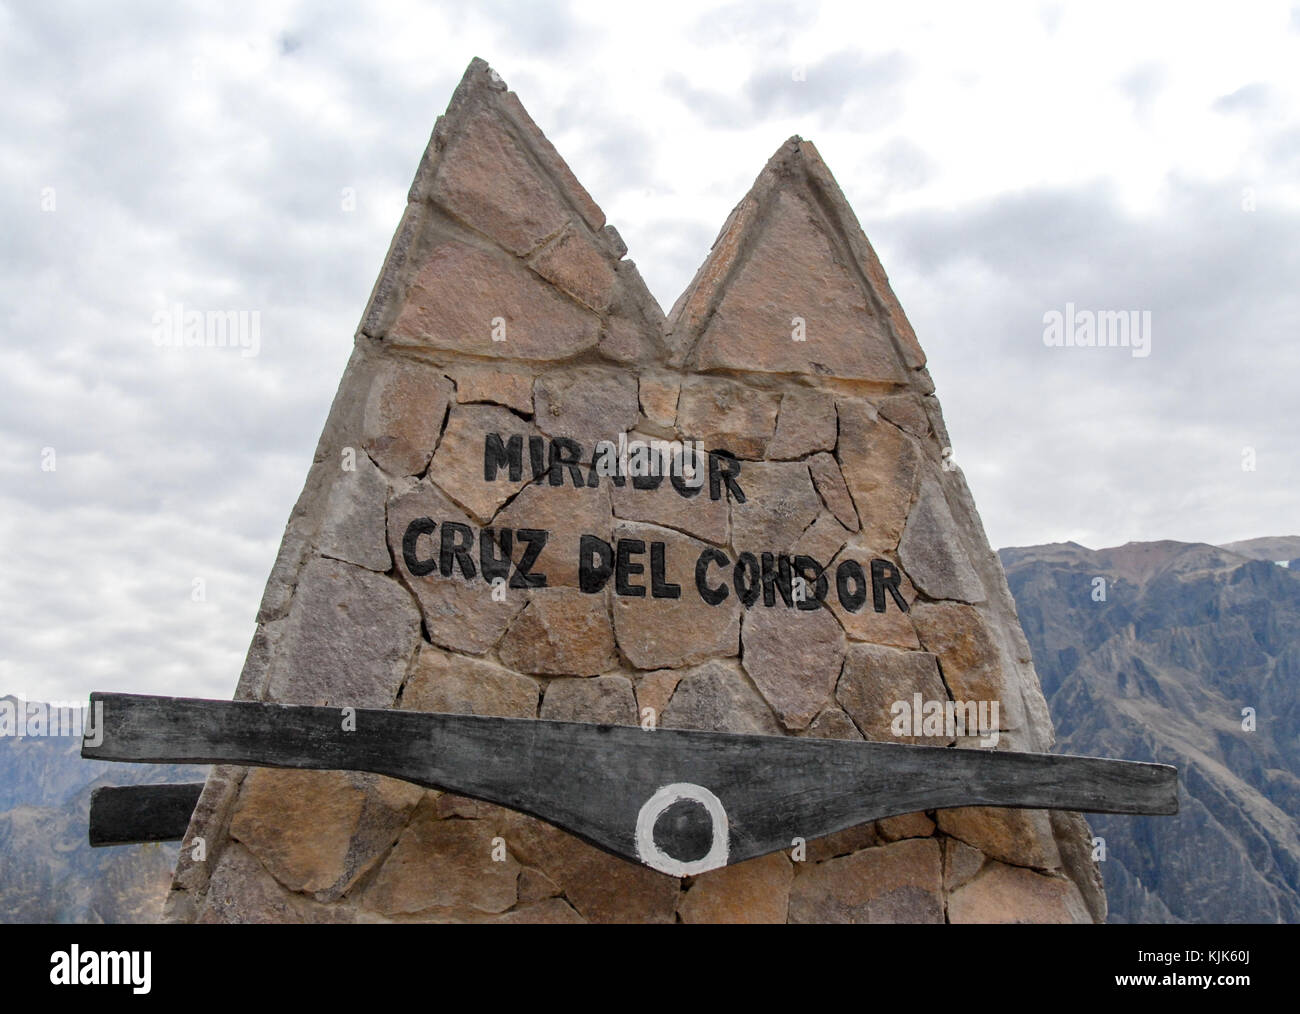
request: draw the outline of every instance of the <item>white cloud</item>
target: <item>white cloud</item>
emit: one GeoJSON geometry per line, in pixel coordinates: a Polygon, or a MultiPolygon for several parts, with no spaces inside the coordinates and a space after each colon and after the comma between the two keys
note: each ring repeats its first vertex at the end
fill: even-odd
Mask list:
{"type": "Polygon", "coordinates": [[[1300,32],[1285,2],[1210,11],[1132,4],[970,6],[784,3],[619,5],[586,0],[567,5],[393,3],[353,6],[1,5],[0,218],[0,540],[7,564],[0,585],[0,690],[63,700],[99,688],[228,696],[235,682],[264,582],[427,136],[471,56],[484,56],[501,72],[621,232],[652,290],[666,308],[695,271],[723,220],[774,150],[794,132],[814,139],[855,207],[927,349],[953,437],[995,546],[1072,538],[1094,545],[1160,537],[1219,541],[1292,531],[1296,488],[1296,228],[1300,221],[1300,32]],[[1041,314],[1070,300],[1081,306],[1152,309],[1156,335],[1150,359],[1043,347],[1041,314]],[[157,349],[149,339],[153,311],[171,302],[260,312],[262,355],[157,349]],[[1258,472],[1239,469],[1245,444],[1257,449],[1258,472]],[[40,471],[42,448],[56,448],[58,472],[40,471]],[[207,602],[189,600],[194,578],[206,580],[207,602]]]}

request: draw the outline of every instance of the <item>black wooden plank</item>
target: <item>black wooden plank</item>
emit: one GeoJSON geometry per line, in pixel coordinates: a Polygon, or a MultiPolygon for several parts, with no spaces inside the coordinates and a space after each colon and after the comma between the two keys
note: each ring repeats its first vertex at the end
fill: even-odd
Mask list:
{"type": "Polygon", "coordinates": [[[89,821],[89,844],[95,847],[149,842],[182,840],[192,813],[203,788],[203,782],[196,783],[101,787],[91,793],[89,821]]]}
{"type": "Polygon", "coordinates": [[[1070,756],[669,730],[355,708],[355,731],[345,731],[344,709],[96,693],[90,699],[103,704],[102,743],[82,746],[84,758],[159,763],[229,763],[261,766],[370,771],[492,802],[539,817],[609,851],[680,875],[789,848],[794,837],[809,840],[878,818],[921,810],[970,805],[1065,809],[1091,812],[1169,814],[1177,812],[1177,772],[1170,766],[1070,756]],[[692,866],[682,857],[699,835],[699,817],[714,805],[714,850],[692,866]],[[688,783],[698,801],[674,806],[671,787],[688,783]],[[656,806],[666,813],[656,822],[656,806]]]}

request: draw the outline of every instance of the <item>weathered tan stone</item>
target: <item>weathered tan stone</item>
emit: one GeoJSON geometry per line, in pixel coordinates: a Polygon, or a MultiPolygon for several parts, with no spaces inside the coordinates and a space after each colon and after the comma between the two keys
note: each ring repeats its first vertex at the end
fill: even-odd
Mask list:
{"type": "Polygon", "coordinates": [[[867,277],[871,290],[884,308],[898,340],[904,363],[915,371],[925,366],[925,355],[890,285],[878,258],[847,201],[813,143],[799,138],[797,144],[803,167],[816,189],[828,203],[832,218],[839,224],[842,234],[856,261],[867,277]]]}
{"type": "Polygon", "coordinates": [[[897,546],[905,525],[920,472],[921,454],[913,440],[892,424],[878,419],[874,409],[865,401],[846,399],[838,402],[839,440],[837,455],[847,485],[857,509],[865,542],[883,552],[892,552],[897,546]]]}
{"type": "Polygon", "coordinates": [[[732,542],[738,551],[781,553],[796,542],[821,513],[822,503],[813,487],[807,464],[801,462],[760,462],[743,465],[738,481],[746,496],[745,503],[732,501],[732,542]]]}
{"type": "Polygon", "coordinates": [[[549,436],[570,438],[579,442],[589,465],[595,444],[603,439],[616,443],[620,433],[630,432],[639,417],[637,379],[625,371],[600,366],[581,366],[555,369],[539,376],[534,385],[535,422],[538,429],[549,436]]]}
{"type": "Polygon", "coordinates": [[[827,597],[831,611],[841,623],[851,640],[907,649],[917,649],[920,645],[908,614],[894,608],[892,604],[888,604],[885,613],[876,613],[869,604],[854,614],[845,610],[836,597],[827,597]]]}
{"type": "Polygon", "coordinates": [[[950,599],[973,603],[985,601],[984,588],[963,547],[960,533],[949,510],[941,488],[933,478],[926,476],[922,481],[918,498],[910,513],[898,547],[899,557],[913,582],[930,597],[936,599],[950,599]]]}
{"type": "Polygon", "coordinates": [[[441,155],[431,189],[431,198],[456,216],[518,255],[526,254],[564,226],[569,215],[554,185],[538,170],[501,115],[483,107],[466,117],[447,143],[441,155]]]}
{"type": "MultiPolygon", "coordinates": [[[[638,488],[630,478],[623,487],[612,486],[610,492],[614,514],[621,519],[647,522],[678,530],[716,545],[726,545],[730,539],[730,508],[724,492],[714,501],[710,496],[707,477],[703,471],[706,467],[702,461],[699,467],[704,480],[701,485],[692,487],[685,481],[690,477],[683,474],[681,485],[690,495],[683,496],[671,476],[661,477],[652,488],[638,488]]],[[[691,457],[688,453],[683,459],[687,467],[691,457]]],[[[655,481],[647,476],[643,483],[655,481]]]]}
{"type": "Polygon", "coordinates": [[[489,253],[454,240],[435,247],[418,273],[388,339],[395,344],[461,352],[484,357],[541,360],[561,360],[596,346],[600,336],[600,319],[503,254],[489,253]]]}
{"type": "Polygon", "coordinates": [[[662,426],[671,427],[675,424],[680,387],[680,377],[666,374],[643,373],[639,379],[639,395],[640,407],[645,416],[653,422],[662,426]]]}
{"type": "Polygon", "coordinates": [[[528,142],[531,155],[555,184],[569,206],[575,209],[593,232],[599,232],[606,228],[604,213],[577,179],[567,164],[531,118],[515,93],[504,90],[504,82],[499,82],[503,91],[500,97],[501,106],[528,142]]]}
{"type": "MultiPolygon", "coordinates": [[[[563,485],[553,486],[544,480],[527,485],[495,515],[491,526],[497,533],[496,556],[505,556],[500,542],[502,529],[509,529],[515,534],[523,528],[548,532],[545,543],[530,568],[530,573],[546,576],[546,587],[578,587],[581,539],[583,535],[592,535],[606,541],[611,537],[612,521],[609,492],[605,485],[576,487],[566,478],[563,485]]],[[[511,535],[511,559],[519,563],[531,544],[517,534],[511,535]]],[[[521,594],[518,590],[507,589],[507,594],[521,594]]]]}
{"type": "Polygon", "coordinates": [[[900,428],[923,441],[930,435],[930,427],[927,414],[920,396],[914,393],[906,393],[888,396],[877,403],[877,409],[880,415],[900,428]]]}
{"type": "Polygon", "coordinates": [[[836,698],[868,740],[940,746],[949,745],[953,739],[945,735],[934,736],[896,735],[892,727],[895,720],[894,703],[901,701],[906,703],[911,713],[915,694],[921,694],[923,701],[948,702],[948,696],[939,672],[936,657],[932,654],[916,651],[905,651],[871,644],[849,644],[842,671],[835,689],[836,698]]]}
{"type": "Polygon", "coordinates": [[[1106,923],[1108,909],[1105,888],[1098,859],[1094,857],[1094,837],[1082,813],[1071,811],[1051,810],[1049,814],[1063,869],[1079,889],[1093,921],[1099,924],[1106,923]]]}
{"type": "Polygon", "coordinates": [[[844,628],[850,640],[910,649],[919,648],[920,644],[909,612],[904,612],[886,591],[884,612],[876,612],[870,586],[870,561],[875,558],[884,558],[894,565],[901,577],[899,592],[910,608],[915,601],[916,593],[905,573],[891,554],[880,552],[865,544],[860,535],[850,539],[840,552],[835,564],[826,568],[831,591],[826,597],[826,604],[844,628]],[[864,578],[868,584],[866,600],[858,610],[852,612],[844,606],[835,590],[835,569],[840,560],[854,560],[863,568],[864,578]]]}
{"type": "Polygon", "coordinates": [[[558,896],[561,892],[559,887],[551,878],[541,871],[530,867],[522,867],[518,883],[518,897],[520,906],[558,896]]]}
{"type": "Polygon", "coordinates": [[[417,560],[438,559],[444,522],[452,522],[470,526],[476,548],[479,544],[480,531],[470,518],[426,479],[390,500],[388,507],[389,542],[398,576],[415,594],[429,639],[440,647],[471,654],[483,654],[496,643],[511,621],[527,603],[526,591],[509,588],[500,600],[493,598],[491,585],[482,579],[475,551],[473,579],[466,577],[453,556],[449,575],[443,577],[440,565],[427,575],[413,576],[404,560],[403,541],[409,525],[418,518],[429,518],[438,525],[432,536],[420,536],[415,546],[417,560]]]}
{"type": "Polygon", "coordinates": [[[838,707],[830,706],[823,710],[800,735],[822,738],[845,740],[862,740],[863,736],[846,713],[838,707]]]}
{"type": "Polygon", "coordinates": [[[616,661],[614,638],[604,594],[587,594],[575,589],[547,588],[531,591],[527,606],[513,621],[498,645],[499,656],[506,665],[521,672],[549,675],[591,676],[611,667],[616,661]]]}
{"type": "Polygon", "coordinates": [[[393,475],[418,475],[424,471],[436,446],[445,417],[452,388],[450,383],[440,370],[432,365],[387,357],[376,368],[376,373],[364,410],[362,446],[369,456],[385,471],[393,475]]]}
{"type": "Polygon", "coordinates": [[[381,573],[388,572],[392,564],[386,540],[385,521],[385,506],[388,496],[388,485],[379,470],[367,455],[361,454],[355,459],[355,469],[341,470],[330,489],[317,546],[321,554],[381,573]]]}
{"type": "Polygon", "coordinates": [[[308,892],[324,891],[336,885],[345,875],[345,861],[363,809],[364,794],[353,786],[346,771],[326,771],[252,769],[244,779],[229,832],[254,854],[281,884],[293,891],[308,892]]]}
{"type": "Polygon", "coordinates": [[[787,190],[779,193],[768,212],[755,247],[732,279],[694,351],[700,369],[715,368],[900,382],[905,378],[885,325],[878,317],[835,245],[827,239],[825,222],[802,198],[787,190]],[[805,326],[802,341],[794,333],[799,321],[805,326]]]}
{"type": "Polygon", "coordinates": [[[536,272],[594,311],[603,312],[609,307],[616,282],[614,272],[607,258],[593,243],[581,226],[571,223],[562,234],[530,258],[530,264],[536,272]]]}
{"type": "Polygon", "coordinates": [[[419,612],[409,592],[389,577],[341,562],[317,557],[309,562],[303,571],[268,674],[267,698],[282,703],[379,708],[391,706],[419,641],[419,612]]]}
{"type": "MultiPolygon", "coordinates": [[[[634,585],[645,588],[645,597],[617,595],[613,596],[613,622],[619,648],[631,663],[639,669],[679,668],[712,658],[733,656],[739,653],[740,604],[733,592],[717,605],[708,605],[695,589],[695,564],[707,544],[666,528],[622,521],[615,525],[615,538],[644,541],[646,552],[631,559],[645,567],[644,573],[629,578],[634,585]],[[652,542],[664,542],[665,582],[680,587],[680,598],[655,598],[651,593],[652,542]]],[[[712,580],[719,580],[715,569],[712,580]]]]}
{"type": "Polygon", "coordinates": [[[942,842],[944,853],[944,889],[950,894],[974,877],[983,866],[986,858],[979,850],[955,838],[943,837],[942,842]]]}
{"type": "Polygon", "coordinates": [[[555,679],[548,684],[539,717],[547,720],[616,725],[637,725],[636,702],[631,682],[625,676],[609,675],[586,679],[576,678],[555,679]]]}
{"type": "Polygon", "coordinates": [[[648,340],[647,329],[642,322],[628,318],[622,315],[614,315],[607,318],[599,341],[599,350],[607,359],[620,363],[637,363],[648,357],[647,347],[653,347],[648,340]]]}
{"type": "Polygon", "coordinates": [[[978,876],[951,894],[948,901],[949,922],[956,924],[1015,923],[1086,923],[1092,921],[1077,887],[1070,880],[990,861],[978,876]]]}
{"type": "Polygon", "coordinates": [[[888,922],[943,923],[944,917],[940,847],[934,839],[909,839],[889,845],[866,849],[841,858],[832,859],[798,870],[790,893],[789,918],[790,923],[865,923],[888,922]]]}
{"type": "Polygon", "coordinates": [[[805,861],[809,863],[819,863],[829,859],[850,854],[882,844],[875,822],[867,822],[806,842],[806,854],[805,861]]]}
{"type": "Polygon", "coordinates": [[[730,380],[711,377],[692,377],[683,381],[678,404],[677,428],[684,438],[702,440],[706,450],[723,450],[739,458],[754,459],[763,457],[768,442],[773,435],[780,401],[780,395],[754,389],[730,380]]]}
{"type": "Polygon", "coordinates": [[[582,924],[586,922],[568,903],[561,899],[552,897],[533,904],[524,905],[485,921],[496,924],[531,925],[582,924]]]}
{"type": "Polygon", "coordinates": [[[783,733],[781,727],[760,693],[748,681],[736,665],[715,661],[684,671],[659,724],[662,728],[776,735],[783,733]]]}
{"type": "Polygon", "coordinates": [[[328,905],[314,904],[305,896],[290,892],[276,881],[253,855],[237,843],[231,842],[225,846],[216,862],[204,899],[198,909],[195,921],[204,924],[311,923],[346,923],[354,921],[351,912],[341,904],[328,905]]]}
{"type": "Polygon", "coordinates": [[[533,414],[533,375],[530,371],[514,370],[499,364],[490,365],[458,364],[450,370],[456,385],[456,402],[461,403],[489,403],[501,405],[527,415],[533,414]]]}
{"type": "Polygon", "coordinates": [[[644,674],[637,682],[635,690],[639,723],[646,721],[648,717],[652,717],[654,725],[658,726],[673,694],[683,674],[683,670],[661,670],[644,674]],[[648,708],[653,709],[653,716],[647,716],[644,711],[648,708]]]}
{"type": "Polygon", "coordinates": [[[946,834],[970,844],[991,858],[1013,865],[1043,869],[1058,869],[1061,865],[1061,857],[1053,836],[1049,814],[1046,810],[1030,810],[995,807],[961,807],[936,811],[939,827],[946,834]]]}
{"type": "Polygon", "coordinates": [[[427,790],[436,815],[437,819],[443,819],[455,817],[471,819],[478,819],[484,816],[484,804],[480,801],[447,792],[436,792],[432,790],[427,790]]]}
{"type": "Polygon", "coordinates": [[[933,834],[936,824],[923,811],[880,819],[876,822],[879,835],[884,841],[891,842],[911,838],[924,838],[933,834]]]}
{"type": "Polygon", "coordinates": [[[846,643],[843,631],[827,609],[806,610],[778,606],[772,607],[754,606],[746,614],[742,623],[743,665],[781,722],[790,730],[804,730],[830,700],[845,657],[846,643]]]}
{"type": "Polygon", "coordinates": [[[430,465],[429,478],[436,486],[481,524],[488,522],[502,505],[532,479],[528,458],[528,442],[535,429],[507,409],[494,405],[473,404],[453,406],[442,440],[430,465]],[[485,441],[490,434],[498,434],[504,446],[512,435],[521,435],[523,443],[521,477],[512,480],[508,468],[499,469],[492,481],[485,481],[485,441]]]}
{"type": "Polygon", "coordinates": [[[856,511],[837,462],[831,454],[820,453],[813,456],[807,463],[816,489],[826,507],[845,528],[853,532],[859,531],[859,523],[856,511]]]}
{"type": "Polygon", "coordinates": [[[945,681],[955,701],[999,701],[1000,728],[1014,729],[1019,727],[1023,717],[1018,692],[1006,686],[996,646],[977,609],[971,606],[953,603],[937,603],[917,602],[909,615],[926,650],[938,656],[945,681]]]}
{"type": "Polygon", "coordinates": [[[773,460],[790,460],[802,458],[819,451],[830,451],[835,448],[837,436],[837,421],[834,397],[826,392],[804,388],[792,388],[783,395],[774,436],[766,448],[766,458],[773,460]]]}
{"type": "MultiPolygon", "coordinates": [[[[828,581],[833,580],[834,572],[832,565],[835,559],[847,543],[851,533],[828,511],[823,511],[818,517],[798,538],[789,548],[790,555],[805,555],[811,557],[824,569],[829,568],[828,581]]],[[[828,601],[834,601],[837,597],[832,590],[828,595],[828,601]]]]}
{"type": "Polygon", "coordinates": [[[403,688],[399,707],[409,710],[494,717],[533,718],[537,716],[540,693],[537,681],[488,661],[450,653],[426,644],[421,649],[415,665],[403,688]]]}
{"type": "Polygon", "coordinates": [[[790,889],[793,879],[793,865],[785,853],[777,852],[705,873],[696,878],[681,900],[679,911],[682,922],[690,924],[782,924],[786,922],[790,889]]]}
{"type": "Polygon", "coordinates": [[[832,612],[841,623],[851,640],[907,649],[917,649],[920,644],[909,616],[888,603],[885,613],[876,613],[869,603],[855,614],[845,610],[836,596],[828,596],[828,603],[832,612]]]}
{"type": "Polygon", "coordinates": [[[668,341],[673,365],[681,365],[689,355],[718,297],[720,289],[729,276],[741,252],[743,240],[759,218],[759,203],[752,191],[732,210],[715,239],[708,256],[698,269],[692,281],[677,299],[668,316],[668,341]]]}
{"type": "Polygon", "coordinates": [[[568,902],[586,921],[598,923],[672,923],[680,891],[678,880],[643,866],[622,860],[534,818],[502,811],[507,827],[505,833],[512,852],[528,865],[544,872],[559,886],[568,902]]]}
{"type": "Polygon", "coordinates": [[[404,781],[363,772],[254,769],[245,776],[230,827],[231,836],[242,843],[282,884],[293,890],[312,894],[319,902],[338,900],[390,847],[425,790],[404,781]]]}
{"type": "Polygon", "coordinates": [[[488,913],[501,913],[516,903],[520,863],[506,848],[504,861],[493,860],[494,842],[500,832],[492,822],[481,820],[439,820],[432,808],[421,804],[362,898],[364,906],[386,915],[417,912],[432,907],[465,907],[488,913]]]}

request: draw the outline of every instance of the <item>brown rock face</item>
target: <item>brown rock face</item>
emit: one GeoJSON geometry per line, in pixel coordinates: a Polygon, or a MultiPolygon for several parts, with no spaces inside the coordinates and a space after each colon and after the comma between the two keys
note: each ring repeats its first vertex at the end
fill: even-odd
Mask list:
{"type": "Polygon", "coordinates": [[[952,738],[941,733],[933,736],[914,733],[915,726],[910,722],[901,726],[906,732],[895,732],[895,726],[900,710],[895,707],[900,702],[911,708],[915,694],[920,693],[923,701],[947,702],[948,698],[935,656],[926,652],[901,650],[870,644],[852,644],[847,650],[844,667],[836,688],[836,699],[868,740],[938,746],[950,745],[952,738]]]}
{"type": "Polygon", "coordinates": [[[405,709],[431,712],[499,717],[533,718],[537,716],[540,694],[537,681],[488,661],[443,651],[430,645],[424,645],[403,689],[400,706],[405,709]]]}
{"type": "Polygon", "coordinates": [[[530,480],[532,474],[525,468],[515,477],[508,467],[496,473],[492,481],[485,480],[485,447],[492,436],[499,437],[503,444],[508,444],[512,436],[520,436],[525,444],[534,430],[510,411],[494,405],[458,405],[453,408],[440,444],[430,468],[430,476],[441,490],[481,523],[487,523],[501,506],[530,480]]]}
{"type": "Polygon", "coordinates": [[[719,662],[711,662],[692,669],[684,670],[660,722],[663,728],[692,729],[708,731],[780,735],[781,728],[762,696],[745,678],[738,668],[719,662]]]}
{"type": "Polygon", "coordinates": [[[639,414],[637,378],[621,370],[593,367],[551,370],[538,378],[534,389],[535,421],[538,429],[549,436],[574,438],[587,448],[602,440],[617,441],[620,434],[634,429],[639,414]]]}
{"type": "Polygon", "coordinates": [[[423,620],[424,630],[433,645],[470,654],[481,654],[496,644],[508,625],[527,602],[525,591],[507,588],[505,594],[494,598],[492,585],[483,579],[482,558],[477,554],[469,559],[469,568],[453,551],[459,545],[481,546],[481,531],[472,520],[426,479],[395,497],[388,504],[388,537],[399,579],[414,592],[423,620]],[[449,534],[445,569],[443,565],[442,540],[449,534]],[[406,556],[417,562],[414,571],[406,556]]]}
{"type": "Polygon", "coordinates": [[[615,664],[614,639],[607,606],[603,596],[583,594],[575,589],[538,589],[531,593],[529,604],[515,619],[500,642],[499,654],[505,664],[519,671],[544,675],[591,676],[615,664]]]}
{"type": "Polygon", "coordinates": [[[880,420],[870,405],[862,401],[841,401],[838,406],[840,426],[838,455],[845,480],[858,510],[865,542],[880,551],[893,551],[897,546],[907,520],[920,471],[921,455],[911,438],[890,423],[880,420]]]}
{"type": "Polygon", "coordinates": [[[600,321],[596,315],[569,300],[508,257],[489,253],[459,242],[447,242],[436,248],[413,285],[410,299],[401,312],[390,338],[396,343],[488,357],[559,360],[593,347],[599,339],[600,321]]]}
{"type": "Polygon", "coordinates": [[[759,553],[766,551],[787,552],[822,512],[822,503],[813,486],[808,466],[800,462],[765,462],[744,467],[740,473],[747,501],[732,504],[733,541],[739,550],[759,553]]]}
{"type": "Polygon", "coordinates": [[[905,380],[885,324],[874,315],[864,291],[844,263],[818,213],[795,194],[778,192],[768,212],[757,246],[728,287],[695,351],[700,369],[724,368],[872,380],[893,383],[905,380]]]}
{"type": "Polygon", "coordinates": [[[845,857],[826,860],[798,873],[790,893],[790,923],[863,923],[888,922],[940,923],[944,921],[941,857],[938,844],[930,839],[910,839],[893,844],[865,849],[845,857]]]}
{"type": "Polygon", "coordinates": [[[910,613],[923,646],[938,656],[946,681],[954,700],[1000,702],[1000,729],[1020,728],[1023,718],[1019,694],[1007,685],[993,640],[978,610],[970,606],[954,603],[921,603],[910,613]]]}
{"type": "Polygon", "coordinates": [[[679,911],[683,923],[785,923],[787,918],[790,890],[793,879],[793,865],[784,853],[777,852],[732,866],[708,872],[697,878],[683,896],[679,911]]]}
{"type": "MultiPolygon", "coordinates": [[[[683,730],[781,737],[810,752],[878,741],[979,749],[978,739],[901,724],[895,707],[998,701],[1004,742],[1049,744],[1052,732],[1014,609],[959,472],[943,469],[947,435],[921,348],[865,235],[813,145],[796,137],[782,145],[732,214],[699,272],[666,319],[613,228],[504,83],[475,60],[435,128],[273,569],[237,698],[634,727],[633,738],[683,730]],[[620,435],[670,448],[669,475],[618,457],[620,435]],[[672,472],[671,449],[699,450],[694,473],[672,472]]],[[[896,814],[807,841],[795,826],[781,851],[681,879],[603,852],[555,825],[464,795],[466,785],[429,789],[363,772],[214,768],[190,828],[209,844],[204,863],[182,850],[167,917],[195,921],[619,923],[1090,921],[1105,911],[1085,823],[1075,816],[975,807],[896,814]]],[[[769,774],[757,763],[722,799],[769,774]]]]}
{"type": "Polygon", "coordinates": [[[730,594],[719,605],[707,605],[695,591],[696,563],[707,544],[671,530],[653,526],[621,522],[615,525],[615,537],[630,547],[627,557],[631,566],[644,567],[645,574],[628,575],[628,588],[641,588],[642,594],[614,595],[613,602],[614,630],[622,652],[637,669],[678,668],[713,658],[737,655],[739,648],[740,606],[736,594],[730,594]],[[654,597],[649,576],[653,543],[663,544],[665,585],[678,588],[678,597],[654,597]]]}
{"type": "Polygon", "coordinates": [[[365,893],[368,908],[384,916],[395,916],[440,909],[465,909],[485,913],[501,913],[516,904],[520,864],[503,846],[496,846],[497,826],[485,820],[439,819],[433,807],[421,804],[365,893]]]}
{"type": "Polygon", "coordinates": [[[829,702],[845,655],[845,637],[842,629],[827,609],[817,609],[808,613],[795,609],[753,608],[745,616],[742,631],[743,659],[745,668],[781,722],[791,731],[804,730],[829,702]]]}
{"type": "Polygon", "coordinates": [[[683,381],[678,404],[677,427],[687,438],[701,440],[707,450],[724,450],[739,458],[761,458],[768,442],[774,432],[780,396],[758,392],[737,383],[719,378],[697,377],[683,381]]]}
{"type": "Polygon", "coordinates": [[[383,575],[319,556],[304,567],[296,594],[270,666],[266,698],[282,703],[361,707],[389,707],[393,703],[419,641],[419,614],[408,592],[383,575]]]}
{"type": "Polygon", "coordinates": [[[819,451],[832,451],[837,442],[837,419],[834,399],[830,394],[809,389],[796,388],[786,392],[782,397],[775,435],[767,448],[767,457],[774,460],[800,459],[819,451]]]}
{"type": "Polygon", "coordinates": [[[978,876],[952,893],[949,902],[949,921],[953,923],[1071,923],[1090,922],[1091,918],[1077,886],[1064,877],[1053,877],[991,861],[978,876]]]}
{"type": "Polygon", "coordinates": [[[533,387],[534,379],[530,371],[512,371],[502,365],[485,365],[465,364],[454,367],[451,372],[456,385],[456,402],[461,403],[489,403],[501,405],[530,416],[533,410],[533,387]]]}
{"type": "Polygon", "coordinates": [[[556,721],[583,722],[594,724],[635,725],[637,717],[635,696],[631,682],[624,676],[610,675],[588,679],[556,679],[549,684],[541,711],[541,718],[556,721]]]}
{"type": "Polygon", "coordinates": [[[363,447],[380,467],[391,475],[418,475],[424,471],[439,439],[452,387],[442,372],[427,364],[389,359],[382,364],[365,405],[363,447]]]}

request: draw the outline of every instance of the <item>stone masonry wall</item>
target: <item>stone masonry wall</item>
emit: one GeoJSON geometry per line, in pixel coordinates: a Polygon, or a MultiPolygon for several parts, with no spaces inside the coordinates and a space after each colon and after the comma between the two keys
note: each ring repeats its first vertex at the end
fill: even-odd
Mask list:
{"type": "MultiPolygon", "coordinates": [[[[1000,749],[1047,750],[1052,726],[1003,575],[950,447],[923,353],[864,234],[812,144],[794,137],[779,149],[727,222],[699,273],[665,320],[615,231],[501,80],[476,59],[434,130],[265,592],[237,698],[845,739],[892,740],[890,703],[914,698],[1000,702],[1000,749]],[[450,575],[413,573],[403,540],[412,520],[424,517],[466,526],[470,558],[481,567],[481,530],[550,533],[529,572],[547,575],[545,587],[494,586],[453,561],[450,575]],[[593,446],[619,437],[696,440],[738,459],[743,504],[724,480],[687,494],[671,482],[618,484],[590,467],[593,446]],[[581,588],[579,537],[662,543],[662,581],[682,588],[679,598],[581,588]],[[780,577],[747,606],[734,574],[742,553],[800,556],[812,589],[823,574],[825,602],[786,603],[780,577]],[[850,609],[836,584],[840,563],[856,560],[869,580],[872,559],[896,567],[900,598],[850,609]],[[490,434],[522,437],[523,474],[484,479],[484,448],[490,434]],[[696,593],[696,559],[712,548],[708,585],[729,590],[712,606],[696,593]],[[567,465],[568,440],[583,450],[578,466],[567,465]]],[[[1103,921],[1106,908],[1085,822],[1073,813],[972,808],[903,814],[806,843],[805,854],[779,853],[682,880],[613,857],[529,816],[373,774],[215,767],[192,820],[165,913],[170,921],[792,921],[1103,921]]],[[[520,563],[528,543],[521,537],[496,549],[520,563]]],[[[976,748],[938,734],[903,741],[976,748]]],[[[653,561],[646,553],[634,583],[649,588],[653,561]]]]}

